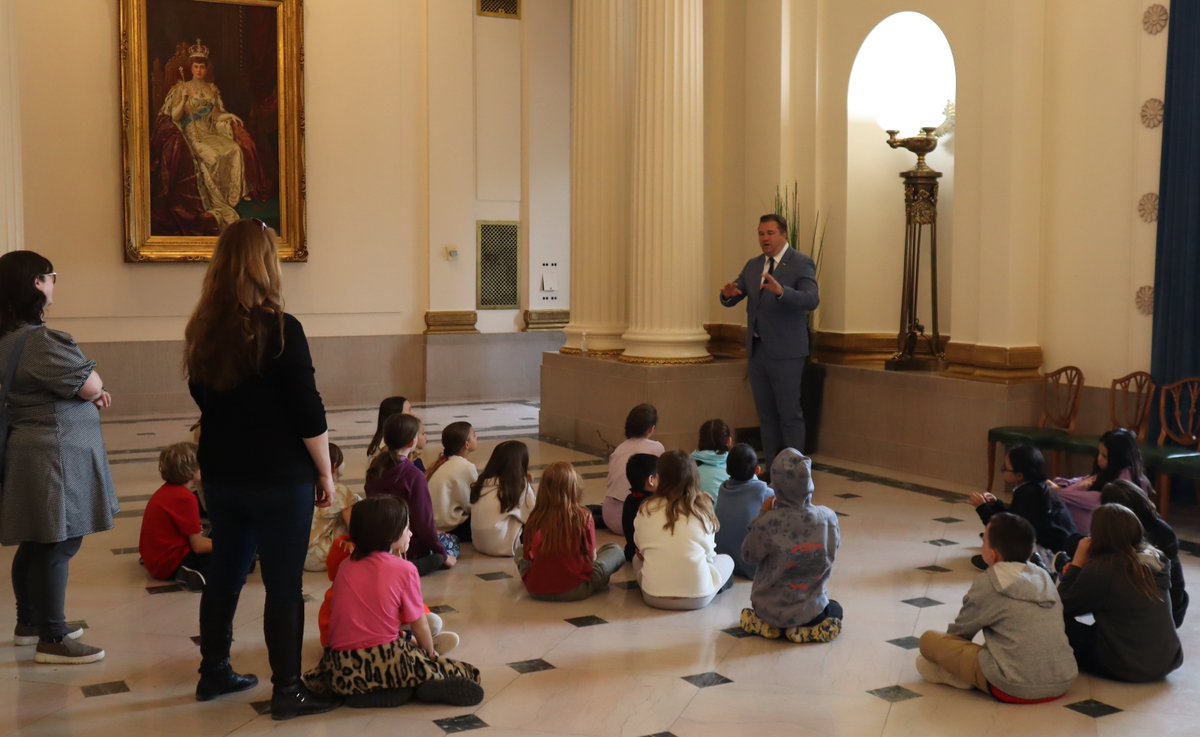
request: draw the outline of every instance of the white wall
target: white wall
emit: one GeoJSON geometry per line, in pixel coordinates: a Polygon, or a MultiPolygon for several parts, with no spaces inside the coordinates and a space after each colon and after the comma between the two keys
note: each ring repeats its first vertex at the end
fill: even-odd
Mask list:
{"type": "MultiPolygon", "coordinates": [[[[306,0],[305,7],[305,81],[309,262],[283,266],[287,308],[301,317],[311,335],[416,334],[424,329],[424,311],[475,308],[475,219],[529,220],[540,235],[526,256],[566,262],[567,238],[547,235],[568,223],[569,201],[552,194],[556,176],[564,182],[569,163],[566,68],[556,74],[548,65],[567,66],[570,15],[554,0],[527,3],[528,22],[538,24],[538,39],[522,51],[522,21],[476,18],[473,0],[306,0]],[[531,208],[522,213],[525,125],[532,125],[531,208]],[[445,261],[445,245],[458,246],[460,261],[445,261]],[[522,95],[528,93],[532,112],[523,115],[522,95]],[[475,60],[486,58],[503,62],[493,66],[475,60]]],[[[25,245],[51,257],[62,277],[51,319],[83,341],[178,340],[198,294],[204,264],[123,264],[117,0],[72,3],[71,11],[39,0],[11,0],[18,87],[25,245]]],[[[485,330],[514,332],[519,311],[509,310],[485,330]]]]}
{"type": "Polygon", "coordinates": [[[1139,286],[1154,283],[1155,224],[1140,221],[1136,204],[1143,193],[1157,191],[1162,128],[1148,129],[1141,125],[1139,110],[1146,98],[1163,96],[1167,32],[1150,37],[1141,27],[1142,7],[1117,0],[1058,0],[1047,5],[1046,44],[1046,157],[1043,172],[1046,196],[1044,239],[1043,339],[1046,368],[1075,364],[1083,370],[1088,385],[1105,387],[1112,379],[1134,370],[1149,370],[1152,317],[1136,312],[1134,294],[1139,286]]]}

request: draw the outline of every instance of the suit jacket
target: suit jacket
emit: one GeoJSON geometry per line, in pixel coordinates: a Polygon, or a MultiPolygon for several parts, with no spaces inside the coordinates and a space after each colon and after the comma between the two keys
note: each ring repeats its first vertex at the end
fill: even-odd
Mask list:
{"type": "Polygon", "coordinates": [[[760,350],[765,357],[772,359],[802,358],[809,355],[808,314],[820,304],[814,262],[788,245],[781,254],[773,275],[783,288],[783,295],[778,298],[770,292],[760,288],[766,255],[761,255],[749,260],[734,282],[743,295],[728,299],[721,297],[722,306],[731,307],[745,299],[747,303],[747,356],[752,355],[754,334],[760,335],[760,350]]]}

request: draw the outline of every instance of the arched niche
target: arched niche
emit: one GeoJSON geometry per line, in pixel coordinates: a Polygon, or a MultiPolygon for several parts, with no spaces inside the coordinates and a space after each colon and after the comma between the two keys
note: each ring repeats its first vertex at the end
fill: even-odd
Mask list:
{"type": "MultiPolygon", "coordinates": [[[[845,307],[845,331],[855,333],[896,333],[899,327],[905,227],[903,189],[899,173],[913,167],[916,155],[902,149],[890,149],[884,128],[899,128],[899,138],[917,135],[921,126],[948,126],[950,131],[940,134],[938,148],[925,158],[931,167],[943,173],[939,188],[938,219],[938,273],[940,333],[951,333],[950,292],[954,198],[954,134],[943,112],[956,98],[956,74],[953,54],[946,36],[933,20],[917,12],[901,12],[883,19],[862,41],[851,70],[847,89],[845,282],[848,298],[845,307]]],[[[928,242],[923,242],[918,315],[930,332],[930,275],[928,242]]]]}

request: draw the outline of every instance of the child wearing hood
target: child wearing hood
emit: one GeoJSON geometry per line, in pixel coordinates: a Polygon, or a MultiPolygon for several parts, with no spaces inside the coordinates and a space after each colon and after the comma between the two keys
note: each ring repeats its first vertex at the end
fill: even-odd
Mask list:
{"type": "Polygon", "coordinates": [[[942,683],[966,690],[976,688],[1006,703],[1034,703],[1056,699],[1066,692],[1079,673],[1064,628],[1063,605],[1048,572],[1029,561],[1037,533],[1025,518],[1007,512],[993,515],[985,529],[983,556],[989,568],[976,576],[955,621],[949,625],[946,632],[928,631],[921,637],[916,665],[919,673],[927,682],[942,683]],[[982,646],[970,641],[981,629],[985,638],[982,646]]]}
{"type": "Polygon", "coordinates": [[[690,455],[696,464],[699,472],[700,488],[716,502],[721,486],[730,478],[726,468],[728,453],[733,444],[733,433],[728,424],[720,419],[710,419],[702,424],[699,430],[697,450],[690,455]]]}
{"type": "Polygon", "coordinates": [[[740,626],[745,631],[771,640],[784,636],[796,643],[833,641],[841,632],[843,612],[841,605],[828,597],[827,586],[840,540],[840,531],[836,514],[829,508],[812,504],[811,460],[794,449],[785,448],[775,458],[771,466],[771,476],[775,497],[763,505],[763,512],[751,523],[742,548],[742,558],[756,567],[751,594],[751,608],[742,609],[740,626]]]}

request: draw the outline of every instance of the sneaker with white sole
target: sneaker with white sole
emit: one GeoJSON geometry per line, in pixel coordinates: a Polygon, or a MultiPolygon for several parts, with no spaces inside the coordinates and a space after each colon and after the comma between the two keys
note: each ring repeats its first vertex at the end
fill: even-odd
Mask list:
{"type": "MultiPolygon", "coordinates": [[[[37,625],[30,625],[17,624],[14,630],[13,645],[20,646],[36,645],[40,640],[37,625]]],[[[72,639],[77,639],[81,637],[83,633],[83,626],[78,626],[64,634],[64,637],[72,639]]]]}
{"type": "Polygon", "coordinates": [[[202,592],[206,584],[206,579],[202,573],[194,569],[181,565],[177,571],[174,577],[175,582],[179,583],[186,587],[189,591],[196,592],[202,592]]]}
{"type": "Polygon", "coordinates": [[[74,639],[64,637],[60,642],[38,642],[34,659],[36,663],[47,664],[85,664],[102,660],[105,656],[105,650],[93,647],[74,639]]]}
{"type": "Polygon", "coordinates": [[[927,659],[921,655],[916,656],[916,669],[923,679],[930,683],[947,685],[964,690],[971,690],[973,685],[951,673],[942,666],[927,659]]]}
{"type": "Polygon", "coordinates": [[[456,633],[445,631],[438,634],[432,638],[435,651],[440,655],[444,655],[455,649],[460,644],[460,638],[456,633]]]}

